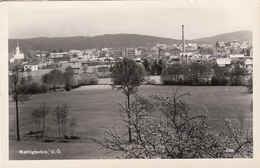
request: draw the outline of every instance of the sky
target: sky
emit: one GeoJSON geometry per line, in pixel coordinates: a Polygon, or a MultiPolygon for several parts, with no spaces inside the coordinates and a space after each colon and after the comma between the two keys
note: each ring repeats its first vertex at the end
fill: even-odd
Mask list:
{"type": "Polygon", "coordinates": [[[253,13],[250,10],[236,7],[216,8],[161,8],[157,7],[151,8],[129,8],[125,7],[119,8],[100,8],[75,9],[38,9],[22,10],[18,9],[9,11],[8,16],[8,33],[9,39],[19,39],[41,37],[57,37],[80,36],[93,36],[107,34],[114,34],[121,33],[147,35],[177,39],[181,39],[182,25],[185,25],[185,39],[193,39],[217,35],[219,34],[244,30],[252,30],[252,17],[253,13]]]}

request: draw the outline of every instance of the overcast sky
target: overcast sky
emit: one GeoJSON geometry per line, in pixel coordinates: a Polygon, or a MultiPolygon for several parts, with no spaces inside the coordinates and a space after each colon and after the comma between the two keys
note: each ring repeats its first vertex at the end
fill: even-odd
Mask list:
{"type": "Polygon", "coordinates": [[[221,34],[228,32],[233,32],[243,30],[252,30],[252,11],[241,8],[228,8],[156,8],[99,8],[77,9],[48,9],[26,10],[11,10],[8,15],[9,23],[9,38],[15,39],[20,38],[45,37],[56,37],[79,36],[93,36],[97,35],[122,33],[148,35],[177,39],[181,39],[181,25],[185,25],[185,39],[193,39],[221,34]]]}

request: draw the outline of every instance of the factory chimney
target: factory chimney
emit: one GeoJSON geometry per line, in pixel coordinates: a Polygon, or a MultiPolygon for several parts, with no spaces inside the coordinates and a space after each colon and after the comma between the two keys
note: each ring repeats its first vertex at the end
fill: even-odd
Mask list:
{"type": "Polygon", "coordinates": [[[182,25],[182,40],[183,52],[185,52],[185,45],[184,32],[184,25],[182,25]]]}

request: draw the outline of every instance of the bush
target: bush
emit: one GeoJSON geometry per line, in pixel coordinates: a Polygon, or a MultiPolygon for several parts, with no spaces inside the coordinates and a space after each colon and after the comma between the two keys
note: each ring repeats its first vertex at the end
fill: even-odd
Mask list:
{"type": "Polygon", "coordinates": [[[79,86],[86,85],[94,85],[98,84],[98,77],[96,75],[92,74],[82,74],[78,80],[78,84],[79,86]]]}
{"type": "Polygon", "coordinates": [[[24,87],[26,87],[25,91],[26,89],[26,93],[30,94],[34,94],[45,93],[48,91],[48,88],[46,84],[41,84],[34,82],[30,84],[28,84],[24,87]]]}
{"type": "Polygon", "coordinates": [[[97,72],[94,74],[96,74],[98,78],[111,78],[111,74],[113,73],[109,72],[97,72]]]}
{"type": "Polygon", "coordinates": [[[48,88],[46,84],[41,84],[40,87],[40,93],[46,93],[48,90],[48,88]]]}
{"type": "Polygon", "coordinates": [[[95,76],[93,76],[89,78],[89,85],[94,85],[98,84],[98,78],[95,76]]]}
{"type": "Polygon", "coordinates": [[[72,88],[68,85],[66,85],[65,88],[66,91],[70,91],[71,89],[72,88]]]}
{"type": "Polygon", "coordinates": [[[253,93],[253,76],[251,76],[248,81],[246,86],[247,86],[249,92],[252,93],[253,93]]]}
{"type": "Polygon", "coordinates": [[[155,85],[155,83],[156,83],[154,79],[153,79],[147,78],[149,79],[144,79],[146,80],[142,83],[145,85],[155,85]]]}
{"type": "Polygon", "coordinates": [[[54,142],[54,140],[52,139],[45,139],[44,142],[54,142]]]}
{"type": "Polygon", "coordinates": [[[81,139],[77,136],[71,136],[70,139],[81,139]]]}
{"type": "Polygon", "coordinates": [[[31,84],[27,85],[27,92],[30,94],[35,94],[39,93],[39,89],[40,91],[38,84],[34,82],[31,84]]]}

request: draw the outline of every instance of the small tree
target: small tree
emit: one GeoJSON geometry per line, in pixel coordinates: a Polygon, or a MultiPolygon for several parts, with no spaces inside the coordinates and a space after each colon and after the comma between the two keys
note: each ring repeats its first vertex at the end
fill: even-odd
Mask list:
{"type": "Polygon", "coordinates": [[[244,85],[244,77],[247,73],[247,70],[243,67],[240,66],[240,62],[235,62],[237,63],[233,63],[234,68],[232,70],[230,74],[230,78],[229,83],[231,85],[235,85],[237,86],[244,85]]]}
{"type": "Polygon", "coordinates": [[[144,65],[146,71],[149,72],[150,72],[150,64],[146,58],[145,58],[142,64],[144,65]]]}
{"type": "Polygon", "coordinates": [[[72,117],[70,121],[69,126],[71,127],[72,131],[72,135],[76,134],[75,133],[75,130],[78,124],[78,120],[74,117],[72,117]]]}
{"type": "Polygon", "coordinates": [[[61,87],[59,86],[63,83],[62,72],[62,71],[58,69],[54,69],[50,72],[52,84],[53,89],[55,90],[57,87],[57,86],[61,87]]]}
{"type": "Polygon", "coordinates": [[[39,107],[38,110],[40,113],[40,115],[42,119],[42,137],[44,135],[45,125],[45,118],[48,114],[49,112],[49,108],[46,102],[43,101],[39,107]]]}
{"type": "Polygon", "coordinates": [[[31,117],[34,118],[35,122],[36,131],[39,131],[40,130],[41,116],[39,111],[37,107],[36,109],[33,110],[31,114],[31,117]]]}
{"type": "Polygon", "coordinates": [[[63,141],[63,139],[64,136],[65,138],[66,132],[66,126],[68,119],[69,110],[68,106],[64,103],[57,105],[54,109],[54,114],[56,118],[55,120],[56,120],[58,127],[58,129],[60,141],[63,141]],[[63,137],[62,137],[61,133],[62,135],[63,133],[63,136],[63,137]]]}
{"type": "MultiPolygon", "coordinates": [[[[125,57],[122,61],[116,63],[113,69],[112,74],[112,80],[113,84],[112,85],[112,89],[122,90],[123,94],[127,95],[126,96],[127,102],[126,114],[127,113],[129,121],[130,121],[131,117],[130,108],[130,96],[138,92],[138,88],[144,79],[144,74],[143,70],[135,61],[130,58],[125,57]]],[[[129,126],[128,131],[129,135],[129,139],[130,143],[132,141],[131,134],[131,129],[129,126]]]]}
{"type": "Polygon", "coordinates": [[[63,78],[65,86],[65,88],[68,92],[70,90],[73,85],[74,79],[74,75],[73,77],[74,72],[71,66],[69,66],[65,68],[65,72],[63,74],[63,78]]]}
{"type": "Polygon", "coordinates": [[[22,65],[17,63],[10,68],[11,72],[11,74],[9,77],[9,93],[12,97],[15,102],[16,106],[16,122],[17,138],[18,142],[20,140],[19,123],[19,102],[21,102],[28,101],[30,96],[29,94],[26,94],[22,91],[24,90],[22,87],[21,81],[23,78],[22,65]]]}

